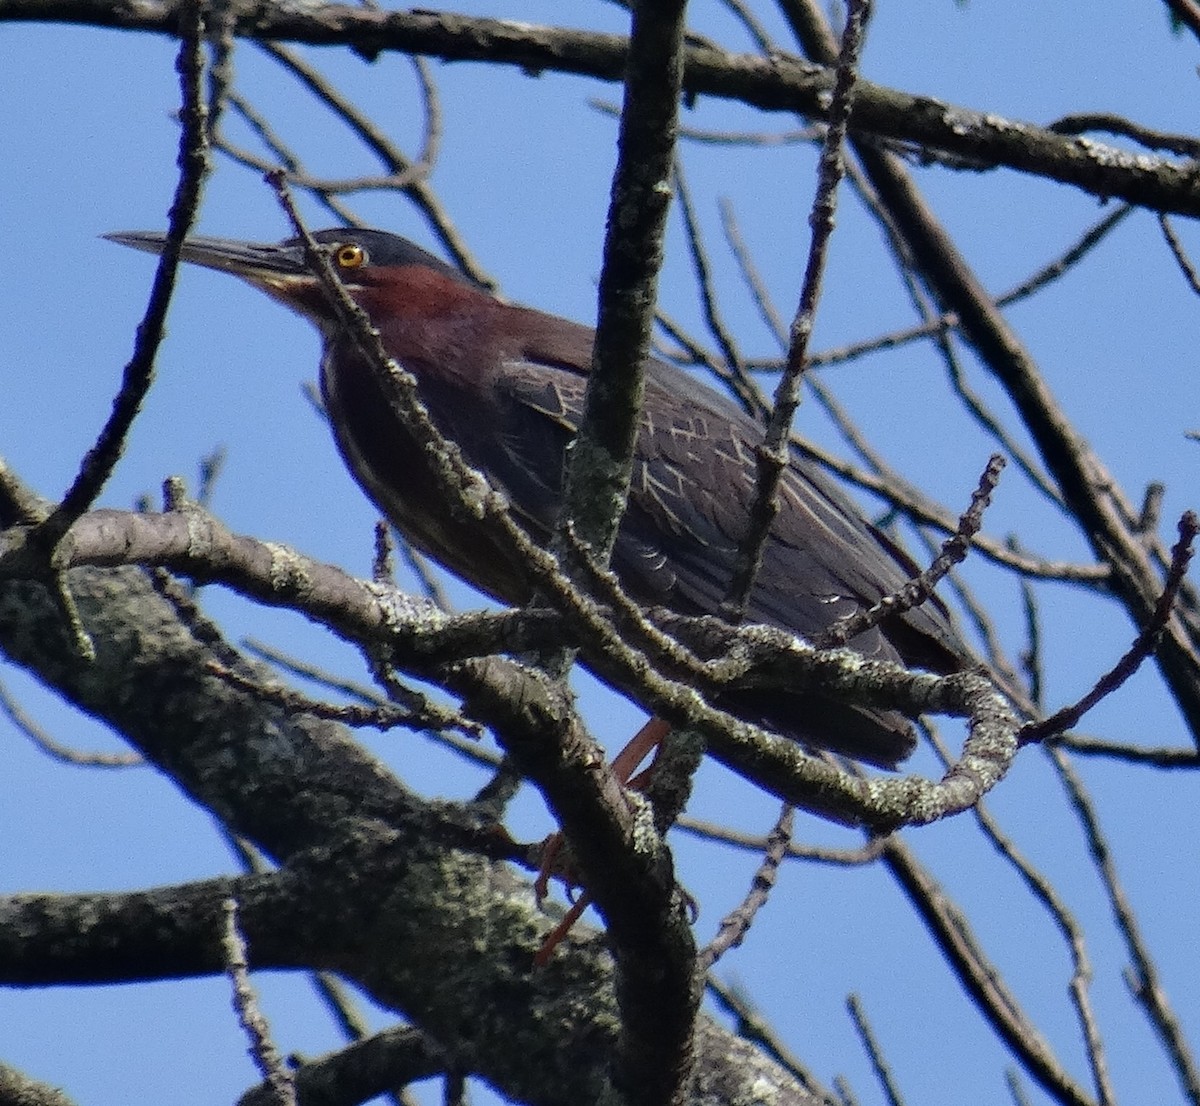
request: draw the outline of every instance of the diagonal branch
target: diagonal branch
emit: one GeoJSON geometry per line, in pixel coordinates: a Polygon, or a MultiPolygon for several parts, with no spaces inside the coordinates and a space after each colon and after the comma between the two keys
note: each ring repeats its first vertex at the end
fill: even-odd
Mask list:
{"type": "Polygon", "coordinates": [[[809,220],[812,232],[799,303],[790,330],[786,364],[776,391],[763,442],[756,452],[757,480],[746,532],[739,546],[737,562],[726,603],[733,621],[740,621],[750,598],[769,532],[779,510],[778,489],[782,475],[791,460],[790,429],[800,401],[801,382],[808,363],[808,344],[813,330],[834,223],[838,187],[844,176],[844,144],[859,76],[858,63],[869,12],[869,0],[851,2],[838,59],[836,76],[818,168],[817,187],[809,220]]]}
{"type": "MultiPolygon", "coordinates": [[[[863,82],[858,86],[851,130],[951,154],[972,165],[1003,166],[1068,184],[1103,199],[1119,198],[1157,211],[1200,215],[1200,185],[1189,162],[1122,150],[1090,139],[1059,135],[1044,127],[863,82]]],[[[627,40],[621,36],[436,12],[404,12],[335,5],[251,5],[239,9],[232,32],[246,38],[351,48],[367,56],[389,50],[450,60],[509,65],[531,74],[558,72],[617,82],[623,78],[627,40]]],[[[768,58],[725,51],[710,45],[688,44],[683,89],[686,96],[733,100],[766,110],[824,118],[834,82],[833,70],[777,53],[768,58]]],[[[178,11],[170,0],[0,0],[0,20],[72,23],[176,35],[178,11]]]]}
{"type": "MultiPolygon", "coordinates": [[[[1009,395],[1083,533],[1099,559],[1111,566],[1111,586],[1139,630],[1150,622],[1163,586],[1158,564],[1168,561],[1164,551],[1150,550],[1138,524],[1138,514],[1107,467],[1062,412],[1034,360],[921,195],[901,160],[875,143],[858,139],[854,146],[865,171],[892,216],[920,275],[943,309],[957,314],[962,334],[1009,395]]],[[[1196,740],[1200,744],[1200,625],[1194,615],[1198,595],[1185,581],[1180,591],[1180,611],[1167,625],[1157,652],[1158,664],[1196,740]]],[[[836,48],[819,6],[812,0],[789,0],[787,12],[806,50],[819,60],[830,59],[836,48]]]]}
{"type": "Polygon", "coordinates": [[[154,360],[165,331],[166,316],[174,288],[181,244],[196,220],[204,179],[209,165],[206,127],[208,114],[201,87],[204,65],[202,37],[204,32],[204,4],[197,1],[183,6],[181,28],[182,41],[176,65],[182,91],[181,126],[178,160],[180,174],[169,212],[165,247],[159,260],[145,314],[138,328],[133,356],[124,369],[122,384],[109,417],[96,442],[88,452],[71,487],[43,525],[45,538],[53,545],[96,499],[124,451],[125,439],[154,379],[154,360]]]}

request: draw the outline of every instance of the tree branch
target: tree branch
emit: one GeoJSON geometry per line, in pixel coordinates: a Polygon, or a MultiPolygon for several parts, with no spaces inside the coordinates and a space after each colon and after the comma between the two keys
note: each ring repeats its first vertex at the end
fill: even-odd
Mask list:
{"type": "MultiPolygon", "coordinates": [[[[977,164],[1004,166],[1064,183],[1105,199],[1118,198],[1158,211],[1200,215],[1200,184],[1188,164],[1142,153],[1134,154],[1084,138],[1066,137],[1032,124],[863,82],[858,86],[851,131],[931,148],[977,164]]],[[[620,36],[441,13],[409,13],[329,5],[303,7],[258,2],[239,5],[233,33],[248,38],[351,48],[367,56],[390,50],[451,60],[506,64],[530,73],[560,72],[618,82],[624,73],[626,40],[620,36]]],[[[822,119],[834,79],[832,70],[778,54],[765,58],[693,44],[687,47],[683,94],[734,100],[768,111],[783,111],[822,119]]],[[[176,35],[177,3],[169,0],[0,0],[0,20],[72,23],[176,35]]]]}

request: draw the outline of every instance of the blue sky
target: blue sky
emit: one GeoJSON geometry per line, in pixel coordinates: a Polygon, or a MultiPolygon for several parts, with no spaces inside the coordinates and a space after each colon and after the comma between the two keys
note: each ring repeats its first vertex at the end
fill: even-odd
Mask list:
{"type": "MultiPolygon", "coordinates": [[[[44,496],[60,495],[108,411],[153,272],[149,258],[99,240],[107,230],[162,228],[175,176],[177,87],[171,41],[85,28],[0,26],[0,454],[44,496]]],[[[199,458],[221,444],[229,454],[213,507],[232,529],[280,541],[361,574],[370,570],[372,509],[353,485],[299,388],[315,374],[318,340],[305,324],[234,280],[194,270],[181,277],[154,388],[102,503],[125,507],[176,472],[194,483],[199,458]]],[[[884,874],[792,865],[748,940],[719,970],[744,984],[790,1045],[825,1081],[845,1071],[867,1102],[876,1094],[841,1004],[846,991],[859,992],[913,1101],[1005,1102],[1003,1051],[972,1020],[955,983],[884,874]]],[[[444,106],[444,150],[433,181],[462,233],[509,298],[591,321],[616,130],[586,99],[617,100],[617,89],[584,80],[434,64],[444,106]]],[[[1200,100],[1195,42],[1170,35],[1159,4],[1019,2],[884,1],[871,28],[864,70],[870,80],[1039,123],[1081,110],[1113,110],[1157,129],[1188,131],[1200,100]]],[[[1150,479],[1167,481],[1165,520],[1193,505],[1198,447],[1183,435],[1200,424],[1200,384],[1193,370],[1197,311],[1148,215],[1135,213],[1081,270],[1011,315],[1069,413],[1135,500],[1150,479]]],[[[69,992],[0,992],[2,1057],[89,1104],[141,1101],[184,1105],[232,1099],[253,1077],[220,980],[69,992]]],[[[0,891],[127,889],[199,878],[234,870],[209,820],[150,770],[99,774],[49,763],[0,719],[0,891]]],[[[1082,769],[1116,835],[1116,853],[1185,1024],[1200,1024],[1194,942],[1197,914],[1196,824],[1176,778],[1088,763],[1082,769]]],[[[1097,1001],[1118,1089],[1130,1101],[1174,1101],[1175,1085],[1123,989],[1122,960],[1078,833],[1037,753],[1026,754],[990,804],[1091,925],[1097,1001]]],[[[825,374],[875,444],[910,478],[960,510],[992,446],[949,405],[938,360],[921,347],[825,374]]],[[[913,845],[971,910],[983,938],[1035,1020],[1079,1079],[1086,1073],[1066,995],[1067,965],[1051,927],[979,844],[966,818],[909,835],[913,845]]],[[[1005,171],[982,175],[926,168],[916,178],[990,289],[1003,290],[1058,254],[1101,212],[1093,197],[1005,171]]],[[[805,147],[734,153],[686,148],[689,177],[718,255],[716,197],[729,196],[784,315],[793,311],[807,239],[814,157],[805,147]]],[[[873,224],[844,199],[814,349],[836,345],[913,321],[873,224]]],[[[1075,697],[1127,646],[1131,631],[1118,614],[1065,587],[1043,588],[1052,704],[1075,697]]],[[[237,51],[238,82],[312,160],[313,171],[345,176],[371,168],[251,46],[237,51]]],[[[410,150],[420,135],[419,99],[407,61],[306,52],[410,150]]],[[[200,222],[202,232],[272,241],[287,231],[271,193],[255,176],[217,157],[200,222]]],[[[249,634],[361,679],[358,658],[293,616],[263,611],[211,587],[204,602],[234,640],[249,634]]],[[[753,856],[679,838],[682,876],[702,903],[702,937],[739,901],[757,862],[753,856]]],[[[1090,719],[1092,732],[1155,744],[1188,740],[1150,670],[1090,719]]],[[[417,736],[364,734],[362,739],[427,795],[470,795],[480,778],[417,736]]],[[[285,1052],[322,1053],[337,1040],[302,980],[261,978],[267,1015],[285,1052]]],[[[1083,543],[1010,475],[986,523],[990,533],[1017,531],[1043,554],[1082,557],[1083,543]]],[[[692,813],[765,832],[775,809],[721,769],[704,768],[692,813]]],[[[118,747],[105,730],[44,696],[22,673],[0,665],[3,683],[59,739],[87,747],[118,747]]],[[[666,310],[698,328],[694,288],[676,219],[660,298],[666,310]]],[[[721,306],[747,354],[777,352],[727,264],[721,306]]],[[[992,600],[1009,650],[1021,648],[1021,608],[1012,583],[977,564],[967,574],[992,600]]],[[[592,727],[614,746],[641,717],[634,708],[580,680],[592,727]]],[[[402,202],[385,197],[356,205],[363,218],[431,245],[430,232],[402,202]]],[[[704,100],[684,120],[706,129],[763,127],[760,116],[704,100]]],[[[563,19],[562,5],[516,3],[459,7],[538,23],[563,19]]],[[[713,4],[696,3],[692,26],[738,48],[748,48],[713,4]]],[[[796,428],[830,446],[841,444],[814,404],[803,405],[796,428]]],[[[616,6],[570,5],[579,25],[620,30],[616,6]]],[[[514,812],[515,831],[533,838],[548,826],[532,795],[514,812]]],[[[846,835],[801,817],[798,838],[853,843],[846,835]]],[[[997,390],[972,362],[973,384],[990,397],[997,390]]],[[[479,602],[456,584],[457,603],[479,602]]]]}

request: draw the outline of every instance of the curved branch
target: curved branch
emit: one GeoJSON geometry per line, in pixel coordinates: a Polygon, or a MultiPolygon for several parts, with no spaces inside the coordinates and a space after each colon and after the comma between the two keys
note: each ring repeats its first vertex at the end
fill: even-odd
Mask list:
{"type": "MultiPolygon", "coordinates": [[[[601,678],[632,695],[669,722],[704,733],[718,758],[786,801],[838,820],[884,831],[902,824],[923,824],[969,807],[1003,776],[1015,751],[1016,719],[989,680],[971,672],[943,678],[882,662],[870,662],[849,650],[817,651],[786,632],[764,626],[732,627],[716,618],[688,619],[660,610],[644,626],[652,656],[624,642],[607,613],[550,570],[540,576],[564,605],[561,613],[529,612],[449,618],[432,606],[391,589],[357,580],[284,548],[233,535],[195,506],[184,511],[158,516],[102,511],[87,516],[63,539],[64,564],[141,562],[173,567],[206,582],[220,581],[274,605],[293,607],[351,640],[387,641],[396,664],[471,699],[483,721],[496,724],[503,735],[513,720],[500,705],[517,680],[524,696],[544,697],[539,679],[516,664],[496,658],[465,663],[462,656],[570,644],[582,647],[589,665],[601,678]],[[755,685],[817,689],[871,706],[969,717],[972,730],[961,759],[939,784],[918,777],[864,780],[804,753],[799,747],[710,706],[699,692],[717,695],[730,687],[755,685]]],[[[0,577],[36,577],[45,569],[21,542],[25,529],[13,528],[0,534],[0,577]]],[[[570,821],[581,817],[578,795],[562,808],[570,821]]],[[[619,809],[607,803],[609,817],[619,809]]]]}
{"type": "MultiPolygon", "coordinates": [[[[76,655],[58,612],[41,583],[0,580],[0,649],[70,700],[114,726],[220,820],[277,858],[329,849],[330,878],[353,879],[356,865],[375,854],[392,865],[385,883],[363,876],[377,899],[368,923],[345,930],[339,955],[327,966],[355,978],[377,1001],[404,1012],[434,1036],[462,1070],[478,1072],[515,1100],[600,1102],[607,1092],[615,1012],[611,961],[600,946],[571,941],[541,973],[532,970],[533,955],[548,924],[536,911],[529,888],[480,853],[491,837],[468,812],[457,830],[443,807],[421,803],[339,726],[283,710],[208,672],[208,659],[227,661],[232,649],[198,641],[139,568],[71,570],[68,579],[82,618],[97,647],[96,661],[87,665],[76,655]],[[486,992],[491,1015],[462,1019],[462,996],[486,992]],[[429,924],[432,917],[456,917],[454,926],[429,924]]],[[[745,1053],[731,1036],[702,1022],[698,1036],[697,1084],[749,1086],[749,1079],[767,1078],[785,1098],[804,1103],[809,1099],[781,1070],[745,1053]]],[[[325,907],[315,890],[303,899],[309,912],[325,907]]],[[[0,486],[0,521],[11,516],[0,486]]]]}

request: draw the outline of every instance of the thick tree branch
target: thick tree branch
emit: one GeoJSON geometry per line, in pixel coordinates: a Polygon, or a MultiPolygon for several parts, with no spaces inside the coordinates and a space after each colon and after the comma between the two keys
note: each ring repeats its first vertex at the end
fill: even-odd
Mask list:
{"type": "MultiPolygon", "coordinates": [[[[333,848],[332,872],[352,881],[351,855],[393,857],[389,879],[379,884],[364,876],[376,899],[375,912],[347,931],[334,961],[323,964],[353,977],[379,1001],[404,1012],[436,1037],[462,1070],[477,1072],[516,1099],[531,1101],[601,1101],[615,1022],[610,961],[600,948],[572,943],[543,972],[513,971],[513,965],[531,964],[543,928],[528,888],[495,863],[454,846],[469,843],[469,821],[458,830],[407,791],[338,726],[266,704],[209,672],[209,659],[228,660],[228,646],[216,654],[195,639],[139,568],[73,570],[69,584],[98,652],[94,663],[82,662],[63,631],[61,615],[39,583],[0,582],[0,649],[67,698],[113,725],[222,822],[276,857],[333,848]],[[480,994],[479,1017],[461,1018],[465,994],[480,994]]],[[[702,1028],[697,1076],[701,1086],[721,1081],[737,1087],[750,1075],[746,1057],[728,1035],[702,1028]]],[[[808,1100],[780,1071],[775,1082],[786,1100],[808,1100]]],[[[323,894],[306,896],[306,909],[319,912],[323,894]]],[[[472,849],[487,839],[476,831],[472,849]]]]}
{"type": "MultiPolygon", "coordinates": [[[[1084,138],[1066,137],[1035,125],[863,82],[859,85],[850,129],[947,153],[976,164],[1004,166],[1068,184],[1104,199],[1119,198],[1157,211],[1200,215],[1200,182],[1187,164],[1152,155],[1134,154],[1084,138]]],[[[239,5],[233,33],[248,38],[350,47],[369,55],[388,50],[453,60],[507,64],[531,73],[556,72],[584,75],[615,83],[624,73],[626,40],[619,36],[439,13],[409,13],[338,6],[284,6],[261,2],[239,5]]],[[[825,101],[835,82],[832,70],[779,55],[768,58],[727,52],[708,46],[688,46],[683,86],[685,95],[735,100],[758,108],[824,118],[825,101]]],[[[178,4],[157,0],[0,0],[0,20],[72,23],[176,35],[178,4]]]]}
{"type": "Polygon", "coordinates": [[[683,70],[684,0],[634,7],[618,142],[618,160],[612,186],[600,280],[598,320],[593,364],[585,395],[583,417],[567,469],[563,517],[602,565],[607,563],[627,501],[644,391],[644,365],[649,352],[666,223],[672,191],[670,179],[678,128],[678,109],[683,70]]]}
{"type": "MultiPolygon", "coordinates": [[[[924,823],[966,808],[1003,776],[1014,752],[1015,719],[1002,697],[984,677],[968,673],[950,677],[916,673],[843,650],[817,651],[782,631],[759,625],[735,629],[717,619],[684,619],[662,610],[653,613],[661,628],[646,624],[655,641],[675,636],[688,647],[654,655],[662,670],[618,635],[608,612],[580,596],[560,617],[538,612],[448,619],[431,605],[354,579],[286,549],[234,535],[195,507],[163,517],[99,511],[87,516],[63,539],[63,564],[126,563],[132,558],[190,573],[198,580],[220,581],[274,605],[294,607],[352,640],[387,642],[396,665],[440,684],[477,704],[481,719],[504,731],[510,720],[498,706],[505,697],[543,696],[539,678],[503,659],[462,660],[502,645],[513,651],[565,644],[578,645],[595,672],[673,724],[702,731],[717,757],[785,800],[844,822],[888,829],[904,823],[924,823]],[[714,696],[731,687],[757,685],[820,689],[872,706],[970,717],[973,732],[960,761],[941,784],[919,778],[864,780],[710,706],[696,688],[714,696]],[[94,536],[100,548],[87,548],[94,536]]],[[[42,567],[22,544],[23,529],[14,528],[0,540],[0,578],[38,576],[42,567]]],[[[562,809],[569,821],[581,816],[577,798],[562,809]]]]}

